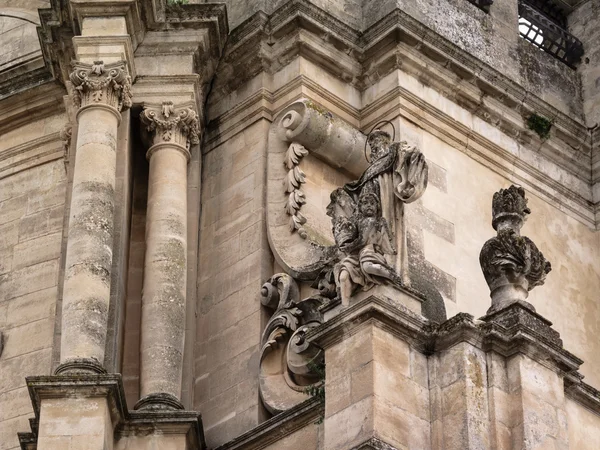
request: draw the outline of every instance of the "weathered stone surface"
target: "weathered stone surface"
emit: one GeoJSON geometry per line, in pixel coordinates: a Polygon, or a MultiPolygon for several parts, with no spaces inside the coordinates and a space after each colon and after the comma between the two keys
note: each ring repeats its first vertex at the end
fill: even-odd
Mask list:
{"type": "Polygon", "coordinates": [[[485,277],[491,292],[492,304],[489,313],[503,308],[515,302],[525,302],[531,289],[544,283],[546,276],[551,270],[551,265],[529,238],[520,236],[520,230],[530,210],[527,206],[524,190],[520,186],[512,185],[509,189],[502,189],[494,195],[492,205],[492,224],[498,235],[485,243],[480,254],[480,263],[485,277]]]}

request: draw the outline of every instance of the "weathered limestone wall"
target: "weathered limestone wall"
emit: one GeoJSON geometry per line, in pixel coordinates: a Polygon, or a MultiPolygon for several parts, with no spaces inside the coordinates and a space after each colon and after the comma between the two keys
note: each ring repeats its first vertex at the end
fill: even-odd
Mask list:
{"type": "MultiPolygon", "coordinates": [[[[395,120],[396,126],[418,144],[428,159],[444,170],[447,178],[447,192],[429,188],[420,201],[427,209],[454,225],[454,242],[449,242],[424,229],[424,254],[428,261],[456,279],[456,293],[454,302],[443,293],[449,318],[459,312],[466,312],[481,317],[489,307],[488,289],[479,265],[478,255],[483,244],[494,232],[490,224],[492,195],[500,188],[509,186],[511,182],[475,161],[470,157],[406,121],[395,120]]],[[[596,295],[600,287],[600,271],[596,262],[600,256],[599,235],[528,191],[529,205],[533,212],[523,229],[523,234],[531,238],[542,251],[553,267],[543,288],[532,291],[529,299],[541,315],[552,321],[564,340],[565,347],[585,360],[582,371],[591,386],[600,386],[600,364],[595,356],[597,339],[600,328],[597,319],[600,313],[596,295]]]]}
{"type": "Polygon", "coordinates": [[[0,142],[0,328],[5,340],[4,350],[0,356],[0,450],[19,448],[17,432],[29,429],[28,420],[33,413],[24,377],[29,374],[48,374],[51,370],[52,348],[63,230],[64,205],[66,192],[66,172],[62,156],[63,148],[58,133],[66,121],[65,115],[57,114],[4,134],[0,142]],[[25,146],[23,153],[31,152],[32,160],[10,157],[11,151],[25,146]]]}
{"type": "Polygon", "coordinates": [[[600,416],[582,406],[574,401],[566,398],[566,410],[568,423],[569,439],[569,448],[573,450],[595,450],[600,448],[600,416]]]}
{"type": "Polygon", "coordinates": [[[260,120],[206,153],[203,160],[200,242],[200,259],[197,280],[198,285],[197,328],[195,358],[195,391],[193,407],[202,413],[208,447],[215,447],[258,425],[263,416],[258,394],[258,358],[263,319],[260,303],[260,288],[265,279],[272,274],[272,260],[267,242],[264,209],[266,178],[266,143],[269,121],[260,120]]]}

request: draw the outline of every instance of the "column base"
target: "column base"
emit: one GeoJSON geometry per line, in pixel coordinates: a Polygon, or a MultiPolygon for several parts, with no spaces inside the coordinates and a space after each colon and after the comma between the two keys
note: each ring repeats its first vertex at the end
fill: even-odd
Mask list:
{"type": "Polygon", "coordinates": [[[58,366],[55,371],[55,375],[80,374],[106,374],[107,372],[101,364],[96,359],[90,358],[74,358],[66,361],[58,366]]]}
{"type": "Polygon", "coordinates": [[[60,375],[27,377],[27,384],[32,401],[35,418],[31,420],[31,433],[18,433],[23,447],[29,450],[62,450],[66,448],[83,448],[97,450],[106,450],[116,448],[114,443],[132,440],[131,448],[141,449],[152,448],[167,448],[175,450],[202,450],[206,448],[201,417],[196,411],[185,411],[179,401],[168,394],[154,394],[146,397],[152,403],[158,398],[167,408],[147,408],[137,411],[128,411],[120,374],[67,373],[63,370],[60,375]]]}
{"type": "Polygon", "coordinates": [[[183,405],[176,397],[171,394],[165,393],[152,393],[141,398],[134,407],[134,410],[167,410],[165,411],[174,410],[183,410],[185,409],[183,405]]]}

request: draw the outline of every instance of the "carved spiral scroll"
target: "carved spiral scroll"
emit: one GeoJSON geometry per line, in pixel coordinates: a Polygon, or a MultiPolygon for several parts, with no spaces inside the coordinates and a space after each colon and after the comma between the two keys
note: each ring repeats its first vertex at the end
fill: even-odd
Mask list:
{"type": "Polygon", "coordinates": [[[324,356],[323,350],[311,344],[304,337],[308,330],[321,324],[322,320],[318,309],[322,302],[320,296],[299,300],[299,288],[293,278],[285,273],[273,275],[263,286],[261,290],[263,305],[274,312],[263,333],[260,361],[259,386],[263,403],[269,412],[276,414],[289,409],[307,399],[309,388],[322,382],[313,369],[323,362],[324,356]]]}

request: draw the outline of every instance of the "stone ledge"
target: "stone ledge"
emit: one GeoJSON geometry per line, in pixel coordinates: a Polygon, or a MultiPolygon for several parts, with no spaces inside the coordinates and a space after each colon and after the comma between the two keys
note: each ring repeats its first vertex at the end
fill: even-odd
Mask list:
{"type": "Polygon", "coordinates": [[[128,411],[123,386],[121,374],[79,374],[77,375],[40,376],[26,377],[27,384],[35,415],[35,419],[30,419],[32,433],[19,433],[21,448],[25,450],[35,450],[37,446],[37,427],[39,423],[41,400],[46,399],[54,399],[68,397],[106,397],[110,408],[112,422],[115,426],[115,439],[138,435],[144,436],[155,433],[163,435],[176,434],[185,435],[190,449],[206,449],[201,416],[196,411],[174,410],[128,411]]]}
{"type": "Polygon", "coordinates": [[[371,296],[351,306],[324,324],[309,331],[306,335],[306,339],[323,348],[327,348],[356,333],[366,324],[372,324],[407,342],[418,351],[428,355],[447,349],[461,342],[467,342],[485,351],[494,351],[506,357],[520,353],[524,354],[548,368],[566,377],[576,379],[580,376],[577,371],[583,361],[562,347],[562,342],[557,332],[551,328],[551,323],[542,317],[519,304],[514,304],[480,320],[475,320],[470,314],[459,313],[441,324],[437,325],[403,307],[379,297],[371,296]]]}
{"type": "Polygon", "coordinates": [[[600,416],[600,391],[582,381],[583,376],[577,373],[576,376],[569,377],[565,379],[565,395],[596,414],[600,416]]]}
{"type": "Polygon", "coordinates": [[[220,446],[214,450],[235,450],[240,449],[247,450],[251,450],[263,448],[271,444],[316,421],[323,409],[323,405],[315,398],[311,398],[294,407],[269,419],[258,426],[227,443],[220,446]]]}

